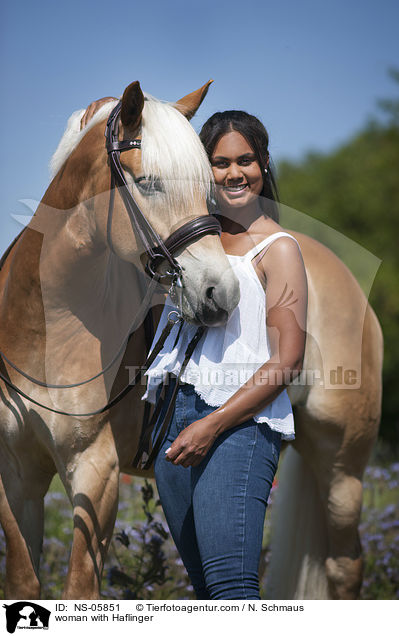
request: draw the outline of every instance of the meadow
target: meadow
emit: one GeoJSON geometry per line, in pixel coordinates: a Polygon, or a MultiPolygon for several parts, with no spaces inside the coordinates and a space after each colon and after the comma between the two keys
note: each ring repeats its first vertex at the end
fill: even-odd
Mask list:
{"type": "MultiPolygon", "coordinates": [[[[120,487],[120,503],[114,534],[105,568],[102,593],[103,599],[191,599],[195,598],[184,568],[170,536],[158,499],[155,484],[152,480],[122,476],[120,487]]],[[[360,598],[365,600],[382,599],[399,599],[399,466],[399,462],[372,463],[366,470],[364,481],[364,502],[360,529],[365,565],[364,580],[360,598]]],[[[42,598],[50,600],[61,598],[63,581],[66,575],[72,531],[71,508],[59,479],[55,477],[45,500],[46,521],[41,576],[43,589],[42,598]]],[[[268,542],[270,529],[269,522],[274,496],[278,487],[278,480],[271,493],[267,519],[265,523],[264,544],[260,569],[261,585],[264,584],[269,556],[268,542]]],[[[0,531],[0,598],[4,599],[5,551],[4,536],[0,531]]]]}

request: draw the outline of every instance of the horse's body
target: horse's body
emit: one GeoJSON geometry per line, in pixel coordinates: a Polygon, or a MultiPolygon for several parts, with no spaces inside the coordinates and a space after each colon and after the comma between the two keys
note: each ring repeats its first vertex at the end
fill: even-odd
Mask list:
{"type": "MultiPolygon", "coordinates": [[[[72,383],[89,378],[105,367],[119,347],[143,298],[143,282],[135,265],[141,267],[139,246],[119,199],[112,228],[112,253],[107,242],[107,224],[109,173],[104,152],[104,121],[94,124],[59,169],[31,223],[11,249],[0,272],[0,348],[16,365],[47,385],[72,383]]],[[[315,527],[312,516],[306,517],[318,538],[316,559],[311,559],[316,539],[295,517],[287,523],[313,548],[302,553],[297,540],[278,529],[280,539],[287,538],[289,546],[274,545],[270,590],[275,597],[354,598],[361,584],[361,559],[358,529],[361,501],[361,479],[378,427],[381,392],[382,341],[378,323],[352,275],[327,248],[303,235],[298,235],[309,279],[309,332],[304,367],[325,374],[339,365],[350,370],[359,354],[352,333],[363,333],[361,386],[355,389],[327,389],[318,383],[291,388],[296,414],[297,438],[294,444],[314,482],[320,524],[315,527]],[[315,563],[320,589],[314,590],[315,570],[308,567],[315,563]],[[283,569],[279,556],[290,570],[283,569]],[[276,580],[281,572],[283,584],[276,580]]],[[[10,598],[36,598],[40,591],[38,573],[43,531],[43,498],[55,473],[59,473],[74,509],[73,543],[64,595],[67,599],[98,597],[104,559],[112,534],[117,509],[119,472],[132,472],[131,463],[137,448],[143,410],[142,387],[138,387],[108,412],[90,417],[70,417],[45,411],[0,382],[0,469],[0,518],[7,541],[6,595],[10,598]]],[[[218,319],[220,307],[228,314],[238,301],[237,286],[218,238],[209,236],[185,249],[179,257],[184,272],[185,290],[182,307],[188,320],[209,324],[218,319]]],[[[2,363],[10,379],[29,396],[58,410],[79,413],[97,410],[130,381],[128,368],[141,366],[146,356],[144,332],[142,323],[114,366],[92,382],[66,390],[40,387],[2,363]]],[[[168,195],[167,205],[158,193],[141,197],[147,215],[163,238],[190,216],[207,213],[204,193],[193,186],[183,206],[173,206],[175,192],[168,195]]],[[[126,153],[124,169],[135,177],[142,174],[146,160],[144,142],[142,159],[136,151],[126,153]]],[[[207,86],[182,100],[181,109],[192,115],[204,97],[207,86]]],[[[307,483],[294,478],[300,494],[292,493],[302,514],[310,501],[307,483]]],[[[131,121],[125,118],[127,132],[136,133],[138,122],[133,103],[131,121]]],[[[151,127],[143,109],[143,142],[151,127]]],[[[160,150],[167,152],[171,139],[165,133],[160,150]]],[[[179,163],[173,152],[167,161],[179,163]]],[[[292,480],[286,484],[289,489],[295,488],[292,480]]]]}

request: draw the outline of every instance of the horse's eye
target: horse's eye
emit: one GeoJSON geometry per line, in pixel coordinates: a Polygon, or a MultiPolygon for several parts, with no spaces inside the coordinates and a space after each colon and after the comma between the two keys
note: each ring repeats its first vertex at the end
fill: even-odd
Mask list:
{"type": "Polygon", "coordinates": [[[156,178],[138,177],[135,182],[138,188],[143,194],[148,195],[158,193],[164,191],[160,179],[156,178]]]}

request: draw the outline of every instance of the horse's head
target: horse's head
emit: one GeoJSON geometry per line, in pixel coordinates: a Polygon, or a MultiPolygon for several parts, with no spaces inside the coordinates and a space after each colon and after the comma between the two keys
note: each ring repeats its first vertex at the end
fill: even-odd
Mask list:
{"type": "MultiPolygon", "coordinates": [[[[144,97],[138,82],[134,82],[125,89],[122,100],[119,129],[119,140],[141,140],[141,146],[121,153],[120,161],[128,187],[144,216],[164,242],[176,230],[192,219],[208,214],[206,201],[212,182],[212,173],[208,159],[198,137],[188,121],[194,114],[205,96],[210,82],[200,89],[173,104],[161,102],[148,96],[144,97]]],[[[224,323],[240,298],[238,282],[231,269],[218,236],[208,235],[192,241],[175,251],[173,255],[181,267],[183,287],[182,300],[183,317],[191,322],[212,325],[224,323]]],[[[103,241],[123,260],[144,264],[147,258],[119,192],[115,192],[111,225],[108,206],[103,206],[96,219],[97,227],[103,241]]],[[[161,274],[168,266],[168,262],[162,262],[159,267],[161,274]]],[[[106,178],[109,185],[110,169],[107,165],[106,178]]]]}

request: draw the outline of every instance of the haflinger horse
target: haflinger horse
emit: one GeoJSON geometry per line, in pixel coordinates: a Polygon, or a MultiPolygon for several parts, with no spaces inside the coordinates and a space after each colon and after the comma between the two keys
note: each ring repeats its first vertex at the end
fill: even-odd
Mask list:
{"type": "MultiPolygon", "coordinates": [[[[132,462],[138,447],[143,411],[141,383],[109,408],[104,408],[130,384],[132,372],[143,364],[147,354],[142,302],[148,297],[148,278],[142,274],[144,265],[179,284],[180,291],[175,290],[183,317],[197,325],[223,324],[239,301],[239,284],[229,264],[206,204],[213,176],[205,151],[188,119],[193,116],[204,97],[211,82],[172,105],[144,95],[137,81],[126,88],[105,145],[104,132],[107,107],[81,132],[72,121],[53,159],[54,176],[33,218],[5,255],[0,273],[1,348],[0,418],[1,446],[0,518],[7,544],[5,597],[30,600],[40,597],[39,562],[43,537],[43,500],[54,475],[58,472],[73,507],[74,522],[73,541],[64,593],[65,598],[98,598],[104,561],[112,535],[117,511],[120,471],[134,473],[132,462]],[[116,152],[126,187],[110,188],[110,165],[116,152]],[[167,257],[150,259],[151,239],[156,233],[167,257]],[[143,216],[134,222],[128,208],[130,191],[143,216]],[[176,237],[173,256],[165,248],[172,235],[176,237]]],[[[149,470],[139,473],[153,475],[149,470]]]]}
{"type": "MultiPolygon", "coordinates": [[[[378,432],[381,398],[382,339],[380,326],[358,283],[343,263],[327,247],[307,236],[292,231],[300,244],[308,276],[309,296],[307,336],[303,373],[289,389],[296,422],[296,440],[285,450],[273,512],[272,556],[267,578],[267,597],[278,599],[350,599],[358,597],[362,579],[362,557],[358,530],[362,500],[362,475],[378,432]]],[[[77,144],[66,137],[55,156],[56,175],[30,226],[10,250],[0,275],[2,290],[1,348],[18,366],[43,379],[46,387],[38,387],[3,363],[10,376],[28,394],[61,410],[88,411],[102,405],[127,382],[125,367],[141,365],[145,357],[143,329],[140,325],[115,369],[76,389],[56,390],[48,387],[91,377],[111,360],[143,296],[136,272],[141,265],[139,244],[117,195],[111,234],[107,229],[109,175],[103,139],[105,110],[101,110],[77,144]]],[[[39,594],[38,568],[43,526],[43,499],[54,473],[58,470],[74,508],[73,544],[64,598],[90,598],[99,595],[101,572],[116,516],[119,472],[131,472],[131,461],[136,451],[142,410],[140,386],[101,416],[71,418],[45,411],[2,384],[1,518],[7,541],[7,596],[32,599],[39,594]]],[[[193,144],[180,115],[173,110],[173,127],[167,120],[172,113],[171,107],[148,99],[140,117],[135,106],[129,107],[133,114],[120,128],[128,139],[142,131],[142,151],[125,152],[123,168],[148,218],[164,238],[189,215],[206,212],[204,191],[200,199],[193,179],[210,180],[210,174],[186,172],[197,154],[205,171],[203,151],[193,144]],[[167,197],[167,177],[173,181],[183,179],[185,193],[167,197]],[[177,119],[187,148],[176,155],[177,119]],[[150,141],[162,141],[153,151],[150,141]]],[[[179,255],[184,281],[182,306],[185,317],[193,322],[211,324],[220,320],[220,308],[227,314],[238,301],[238,292],[216,236],[208,236],[189,246],[179,255]]],[[[175,105],[188,115],[193,114],[206,93],[208,84],[175,105]]]]}

